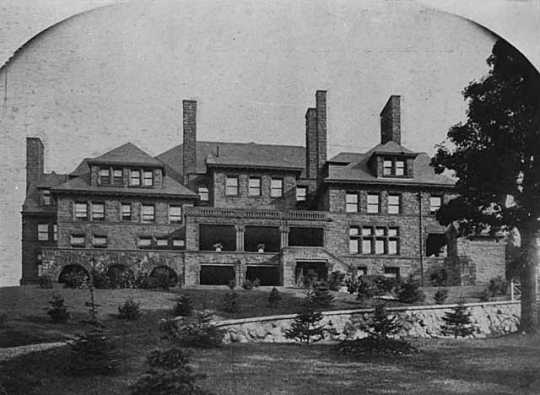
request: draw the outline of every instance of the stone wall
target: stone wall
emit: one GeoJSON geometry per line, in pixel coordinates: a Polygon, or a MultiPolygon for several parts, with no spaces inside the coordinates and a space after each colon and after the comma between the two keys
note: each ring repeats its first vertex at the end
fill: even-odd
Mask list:
{"type": "MultiPolygon", "coordinates": [[[[257,317],[244,319],[220,321],[216,325],[226,330],[225,343],[240,342],[291,342],[292,340],[285,338],[284,330],[289,328],[295,316],[295,314],[277,316],[257,317]]],[[[504,301],[466,304],[470,312],[477,331],[471,336],[478,338],[508,334],[517,331],[519,322],[520,312],[519,302],[504,301]]],[[[404,324],[404,330],[397,335],[404,336],[426,338],[445,337],[442,333],[440,328],[444,314],[456,305],[438,305],[433,306],[398,307],[388,309],[389,313],[399,316],[404,324]]],[[[343,331],[351,338],[359,338],[366,337],[366,333],[359,329],[359,324],[366,320],[372,312],[372,309],[333,311],[323,313],[323,322],[330,324],[336,329],[339,335],[332,337],[329,342],[344,339],[343,331]]]]}

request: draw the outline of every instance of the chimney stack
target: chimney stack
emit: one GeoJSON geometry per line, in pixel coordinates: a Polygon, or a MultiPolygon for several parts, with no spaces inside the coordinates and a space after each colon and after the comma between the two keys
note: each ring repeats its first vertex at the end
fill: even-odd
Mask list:
{"type": "Polygon", "coordinates": [[[317,144],[318,166],[318,172],[319,178],[322,174],[322,170],[326,162],[327,158],[327,120],[326,97],[326,91],[320,90],[316,90],[316,106],[317,128],[317,144]]]}
{"type": "Polygon", "coordinates": [[[34,185],[37,184],[44,173],[44,146],[40,138],[34,137],[26,137],[26,186],[27,192],[30,185],[34,185]]]}
{"type": "Polygon", "coordinates": [[[317,116],[315,108],[308,108],[305,116],[306,120],[306,174],[307,178],[317,178],[318,168],[318,153],[317,130],[317,116]]]}
{"type": "Polygon", "coordinates": [[[401,145],[401,125],[400,102],[400,95],[392,95],[387,102],[380,114],[381,134],[381,144],[384,144],[390,141],[393,141],[401,145]]]}
{"type": "Polygon", "coordinates": [[[189,180],[188,175],[196,172],[196,122],[197,102],[193,100],[183,100],[183,160],[182,167],[184,180],[184,184],[187,184],[189,180]]]}

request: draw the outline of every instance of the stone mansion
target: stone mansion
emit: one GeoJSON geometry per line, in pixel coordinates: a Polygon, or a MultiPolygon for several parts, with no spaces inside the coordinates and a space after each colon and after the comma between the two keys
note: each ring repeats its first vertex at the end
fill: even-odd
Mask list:
{"type": "Polygon", "coordinates": [[[498,275],[504,276],[504,243],[491,239],[458,238],[453,227],[443,227],[436,220],[435,213],[453,194],[453,179],[434,173],[427,154],[412,151],[401,145],[400,96],[391,96],[380,114],[380,143],[365,153],[344,152],[327,159],[327,132],[326,91],[316,91],[315,106],[306,111],[305,146],[197,141],[197,102],[183,100],[183,143],[155,157],[128,143],[94,158],[86,158],[69,174],[44,173],[44,146],[39,138],[27,138],[27,190],[22,212],[22,283],[35,282],[42,273],[59,280],[69,269],[88,270],[96,263],[108,270],[114,267],[138,273],[149,273],[164,266],[183,286],[227,284],[231,279],[240,285],[246,280],[260,279],[262,285],[294,286],[309,272],[325,279],[334,271],[402,277],[413,276],[428,284],[430,273],[444,267],[454,285],[481,284],[498,275]]]}

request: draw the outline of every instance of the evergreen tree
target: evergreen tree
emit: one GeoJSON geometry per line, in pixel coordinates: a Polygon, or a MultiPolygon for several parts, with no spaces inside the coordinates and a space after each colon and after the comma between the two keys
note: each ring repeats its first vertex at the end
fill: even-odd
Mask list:
{"type": "Polygon", "coordinates": [[[421,289],[419,283],[410,278],[404,282],[399,285],[398,292],[397,296],[400,302],[409,303],[421,302],[425,300],[425,295],[421,289]]]}
{"type": "Polygon", "coordinates": [[[311,297],[314,304],[319,307],[330,307],[334,301],[334,297],[330,293],[329,287],[323,282],[319,282],[314,288],[313,293],[311,297]]]}
{"type": "Polygon", "coordinates": [[[326,330],[325,325],[321,324],[322,316],[322,312],[315,311],[315,306],[309,294],[302,305],[302,307],[293,321],[290,329],[285,330],[285,336],[289,339],[295,339],[301,342],[306,343],[316,342],[324,339],[326,330]]]}
{"type": "Polygon", "coordinates": [[[193,313],[193,305],[192,300],[188,297],[184,295],[183,295],[177,300],[176,304],[173,309],[173,315],[176,316],[191,316],[193,313]]]}
{"type": "Polygon", "coordinates": [[[282,298],[277,288],[273,287],[269,295],[268,299],[268,303],[271,308],[277,308],[279,303],[282,298]]]}
{"type": "Polygon", "coordinates": [[[452,335],[456,338],[461,336],[462,337],[468,336],[474,333],[475,329],[471,321],[471,313],[467,309],[467,308],[461,300],[453,309],[452,311],[446,312],[444,317],[442,318],[445,323],[441,327],[443,334],[448,335],[452,335]]]}
{"type": "Polygon", "coordinates": [[[368,334],[368,336],[379,340],[386,340],[392,335],[397,334],[403,327],[397,316],[389,316],[384,304],[380,303],[375,306],[373,315],[366,323],[363,328],[368,334]]]}
{"type": "Polygon", "coordinates": [[[47,312],[47,313],[51,318],[54,323],[63,323],[67,322],[70,316],[67,310],[67,308],[64,304],[64,298],[59,294],[53,294],[51,300],[47,303],[49,303],[50,307],[47,312]]]}

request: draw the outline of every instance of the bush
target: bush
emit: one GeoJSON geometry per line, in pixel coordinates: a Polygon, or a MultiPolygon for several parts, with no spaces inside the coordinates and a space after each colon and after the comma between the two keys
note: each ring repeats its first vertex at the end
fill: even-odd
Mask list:
{"type": "Polygon", "coordinates": [[[242,285],[242,287],[246,290],[252,290],[254,286],[253,282],[247,279],[246,279],[242,285]]]}
{"type": "Polygon", "coordinates": [[[259,278],[256,278],[253,282],[253,286],[254,288],[258,288],[259,287],[261,282],[259,278]]]}
{"type": "Polygon", "coordinates": [[[225,312],[232,313],[237,313],[239,310],[238,295],[234,290],[229,292],[224,295],[223,309],[225,312]]]}
{"type": "Polygon", "coordinates": [[[471,314],[468,310],[463,301],[461,300],[450,312],[446,312],[444,317],[442,317],[444,323],[441,327],[443,334],[448,335],[452,335],[456,338],[461,336],[462,337],[468,336],[474,333],[475,328],[471,320],[471,314]]]}
{"type": "Polygon", "coordinates": [[[169,275],[169,273],[164,271],[157,271],[157,268],[154,275],[149,276],[155,278],[155,288],[158,288],[164,290],[168,290],[171,285],[171,281],[169,275]]]}
{"type": "Polygon", "coordinates": [[[67,322],[70,317],[70,315],[67,310],[67,308],[64,304],[64,298],[59,294],[54,293],[48,303],[49,303],[50,307],[48,308],[47,313],[51,318],[54,323],[63,323],[67,322]]]}
{"type": "Polygon", "coordinates": [[[236,281],[234,280],[230,280],[227,285],[231,290],[235,290],[234,289],[236,286],[236,281]]]}
{"type": "Polygon", "coordinates": [[[188,297],[184,295],[182,295],[177,301],[174,307],[172,312],[174,316],[191,316],[193,313],[193,307],[192,300],[188,297]]]}
{"type": "Polygon", "coordinates": [[[81,271],[75,271],[75,270],[66,274],[63,278],[64,283],[64,287],[69,288],[80,288],[87,281],[88,277],[86,273],[81,271]]]}
{"type": "Polygon", "coordinates": [[[45,289],[52,289],[53,287],[53,282],[51,277],[47,275],[42,275],[40,276],[39,277],[39,287],[45,289]]]}
{"type": "Polygon", "coordinates": [[[434,300],[436,304],[444,304],[448,296],[448,290],[443,288],[444,289],[438,289],[434,295],[434,300]]]}
{"type": "Polygon", "coordinates": [[[268,303],[271,308],[277,308],[279,304],[279,303],[282,298],[277,288],[273,287],[269,295],[268,299],[268,303]]]}
{"type": "Polygon", "coordinates": [[[94,269],[93,268],[91,272],[92,276],[92,282],[94,287],[98,289],[107,289],[111,288],[111,286],[109,278],[105,272],[100,270],[94,269]]]}
{"type": "Polygon", "coordinates": [[[182,346],[188,347],[207,348],[212,348],[221,346],[223,341],[224,331],[211,323],[211,314],[207,312],[197,312],[194,317],[183,321],[167,320],[162,323],[161,328],[166,337],[182,346]]]}
{"type": "Polygon", "coordinates": [[[365,275],[359,277],[355,282],[349,283],[348,288],[354,288],[354,290],[357,294],[357,299],[369,299],[375,296],[379,296],[394,292],[399,285],[399,280],[393,278],[389,278],[379,275],[365,275]]]}
{"type": "Polygon", "coordinates": [[[424,301],[425,295],[420,288],[420,284],[416,281],[410,278],[408,280],[400,284],[397,292],[397,296],[400,302],[407,303],[415,303],[424,301]]]}
{"type": "Polygon", "coordinates": [[[123,266],[119,265],[114,265],[109,268],[107,275],[108,280],[110,288],[130,288],[134,286],[134,282],[135,280],[133,272],[129,269],[123,266]]]}
{"type": "Polygon", "coordinates": [[[172,394],[201,395],[210,394],[195,384],[197,380],[207,377],[202,374],[196,374],[193,369],[189,364],[188,353],[178,348],[174,347],[167,350],[156,350],[151,352],[147,358],[147,364],[149,368],[135,383],[130,386],[131,394],[134,395],[161,394],[165,395],[172,394]]]}
{"type": "Polygon", "coordinates": [[[131,298],[128,298],[123,304],[118,307],[119,315],[118,313],[118,318],[122,319],[131,320],[136,320],[140,317],[141,313],[140,308],[140,304],[136,302],[131,298]]]}
{"type": "Polygon", "coordinates": [[[444,268],[440,268],[440,269],[433,271],[430,275],[430,283],[434,286],[439,287],[447,285],[448,276],[447,272],[444,268]]]}
{"type": "Polygon", "coordinates": [[[491,297],[501,296],[506,294],[508,286],[506,280],[499,276],[490,280],[487,290],[488,289],[489,292],[491,297]]]}
{"type": "Polygon", "coordinates": [[[489,289],[490,288],[485,288],[480,292],[478,296],[480,301],[485,302],[489,302],[492,296],[492,295],[489,289]]]}
{"type": "Polygon", "coordinates": [[[316,342],[324,339],[325,335],[325,326],[320,323],[322,319],[322,313],[315,311],[313,303],[309,301],[305,301],[300,311],[298,312],[289,329],[285,330],[285,338],[292,339],[308,344],[312,342],[316,342]]]}
{"type": "Polygon", "coordinates": [[[344,285],[345,273],[339,271],[335,271],[330,274],[330,278],[328,284],[329,289],[333,291],[337,291],[344,285]]]}
{"type": "Polygon", "coordinates": [[[105,375],[114,373],[118,370],[119,362],[115,348],[109,339],[108,339],[100,328],[95,327],[78,337],[71,345],[69,364],[67,366],[68,374],[80,376],[101,375],[105,375]]]}
{"type": "Polygon", "coordinates": [[[334,297],[330,294],[328,286],[324,283],[321,282],[316,285],[313,291],[310,295],[312,303],[317,307],[330,307],[334,301],[334,297]]]}

